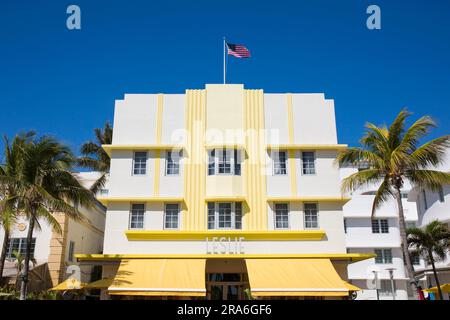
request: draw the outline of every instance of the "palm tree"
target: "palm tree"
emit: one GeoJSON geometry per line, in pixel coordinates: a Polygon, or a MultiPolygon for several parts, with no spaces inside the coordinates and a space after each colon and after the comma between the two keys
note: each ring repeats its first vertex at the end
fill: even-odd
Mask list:
{"type": "Polygon", "coordinates": [[[342,192],[344,193],[355,190],[363,186],[379,185],[372,207],[372,217],[383,202],[390,198],[394,198],[397,203],[401,244],[409,277],[411,281],[411,286],[415,289],[416,284],[407,243],[406,227],[401,195],[401,190],[406,179],[413,185],[419,188],[427,188],[436,191],[445,184],[450,184],[450,174],[434,170],[429,168],[443,163],[446,150],[450,147],[450,135],[440,137],[419,145],[419,141],[427,135],[437,125],[430,117],[426,116],[420,118],[407,129],[405,121],[411,114],[403,109],[389,127],[384,126],[377,126],[371,123],[366,123],[366,133],[360,140],[361,147],[352,147],[340,153],[337,158],[340,165],[357,165],[362,163],[367,164],[368,168],[355,173],[344,179],[342,183],[342,192]]]}
{"type": "MultiPolygon", "coordinates": [[[[17,215],[17,202],[14,196],[13,185],[5,186],[7,185],[0,185],[0,224],[3,228],[4,232],[4,236],[0,259],[0,284],[1,282],[5,263],[10,232],[16,221],[17,215]]],[[[0,175],[4,175],[12,177],[18,172],[20,150],[24,144],[28,143],[30,139],[34,136],[34,132],[30,132],[26,135],[17,135],[11,145],[7,138],[4,138],[5,146],[5,163],[0,165],[0,175]]]]}
{"type": "Polygon", "coordinates": [[[430,223],[423,228],[411,228],[407,229],[409,248],[426,259],[431,263],[437,288],[438,290],[440,299],[443,299],[443,297],[438,277],[435,266],[435,261],[444,260],[449,249],[450,243],[450,231],[447,226],[447,225],[437,220],[430,223]]]}
{"type": "MultiPolygon", "coordinates": [[[[19,283],[18,279],[19,280],[21,274],[24,267],[25,256],[18,251],[14,251],[12,252],[14,259],[15,257],[16,276],[16,290],[17,288],[17,284],[19,283]]],[[[34,257],[30,257],[30,262],[32,263],[33,267],[37,264],[37,262],[34,257]]]]}
{"type": "Polygon", "coordinates": [[[81,153],[83,156],[78,159],[78,162],[81,167],[92,169],[101,172],[102,174],[98,180],[92,185],[91,190],[96,193],[105,185],[109,171],[110,165],[110,156],[106,153],[102,147],[102,145],[107,144],[112,144],[112,138],[113,130],[109,123],[110,122],[106,122],[103,129],[97,128],[94,129],[94,132],[96,140],[95,142],[91,141],[84,143],[81,147],[81,153]]]}
{"type": "Polygon", "coordinates": [[[81,219],[83,215],[78,211],[77,206],[93,207],[95,201],[92,192],[84,188],[72,173],[71,170],[76,163],[76,159],[68,148],[51,137],[44,136],[40,138],[33,137],[30,142],[21,146],[19,158],[19,169],[14,176],[0,175],[0,185],[7,187],[13,186],[18,210],[25,215],[28,220],[28,228],[24,261],[23,265],[20,295],[21,301],[26,299],[30,257],[32,238],[35,227],[39,227],[39,222],[44,221],[57,230],[61,227],[53,215],[54,211],[63,213],[74,219],[81,219]]]}

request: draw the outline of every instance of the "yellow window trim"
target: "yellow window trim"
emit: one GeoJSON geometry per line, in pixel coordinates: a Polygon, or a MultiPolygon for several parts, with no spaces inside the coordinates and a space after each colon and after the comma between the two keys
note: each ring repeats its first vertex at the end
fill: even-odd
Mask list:
{"type": "Polygon", "coordinates": [[[155,144],[118,144],[102,145],[102,147],[109,156],[111,156],[111,152],[114,150],[132,150],[136,151],[145,150],[180,150],[184,149],[184,147],[180,145],[174,144],[167,144],[157,143],[155,144]]]}
{"type": "Polygon", "coordinates": [[[348,144],[269,144],[271,145],[267,145],[267,149],[272,150],[272,149],[277,150],[340,150],[344,150],[348,148],[348,144]]]}
{"type": "Polygon", "coordinates": [[[345,254],[75,254],[75,257],[80,261],[119,261],[123,259],[253,259],[251,258],[258,259],[306,259],[319,258],[335,260],[347,260],[350,262],[359,262],[368,259],[375,258],[374,254],[349,253],[345,254]]]}
{"type": "Polygon", "coordinates": [[[219,230],[197,231],[172,231],[166,230],[162,231],[136,230],[128,230],[124,232],[129,241],[140,241],[144,240],[149,241],[205,241],[206,238],[221,237],[229,238],[242,237],[246,240],[257,241],[321,241],[326,235],[325,231],[319,230],[286,231],[255,231],[233,230],[219,230]]]}
{"type": "Polygon", "coordinates": [[[182,197],[99,197],[96,199],[104,205],[108,205],[110,203],[129,202],[133,202],[137,203],[142,202],[146,203],[147,202],[184,202],[184,198],[182,197]]]}

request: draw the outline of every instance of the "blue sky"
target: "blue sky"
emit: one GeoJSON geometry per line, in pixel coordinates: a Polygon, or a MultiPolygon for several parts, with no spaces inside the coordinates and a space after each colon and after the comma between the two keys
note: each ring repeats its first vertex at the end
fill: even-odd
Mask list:
{"type": "Polygon", "coordinates": [[[0,6],[0,105],[1,115],[0,134],[11,136],[22,130],[32,129],[56,136],[77,150],[79,145],[92,137],[92,129],[113,118],[114,100],[122,98],[124,93],[181,93],[187,88],[203,88],[205,83],[219,83],[222,79],[222,37],[226,36],[230,42],[246,44],[253,58],[245,60],[230,59],[228,77],[229,83],[244,83],[246,88],[262,88],[267,92],[324,92],[327,98],[335,99],[339,143],[356,144],[363,131],[364,122],[369,121],[379,124],[391,121],[402,108],[406,107],[414,112],[414,119],[425,114],[433,116],[440,126],[431,137],[450,133],[450,0],[420,1],[371,1],[357,0],[335,1],[247,1],[243,0],[211,1],[94,1],[43,1],[1,1],[0,6]],[[366,29],[366,7],[371,4],[380,5],[382,15],[382,30],[366,29]],[[66,7],[71,4],[80,5],[82,30],[70,31],[66,28],[66,7]]]}

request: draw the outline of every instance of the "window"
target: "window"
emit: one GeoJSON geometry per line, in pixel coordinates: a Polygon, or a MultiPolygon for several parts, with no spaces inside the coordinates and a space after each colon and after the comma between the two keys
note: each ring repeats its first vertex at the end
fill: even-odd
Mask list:
{"type": "Polygon", "coordinates": [[[275,229],[288,229],[289,227],[289,215],[288,204],[282,203],[284,204],[275,204],[275,229]]]}
{"type": "Polygon", "coordinates": [[[179,175],[180,171],[180,161],[181,155],[179,151],[167,151],[166,156],[166,175],[179,175]]]}
{"type": "Polygon", "coordinates": [[[415,228],[416,226],[416,222],[412,221],[407,221],[405,222],[406,226],[406,229],[415,228]]]}
{"type": "Polygon", "coordinates": [[[235,229],[242,229],[242,203],[240,202],[236,202],[235,205],[235,229]]]}
{"type": "Polygon", "coordinates": [[[144,175],[146,174],[147,160],[147,152],[136,152],[134,153],[133,170],[133,174],[136,175],[144,175]]]}
{"type": "Polygon", "coordinates": [[[210,202],[208,204],[208,229],[242,229],[242,203],[238,202],[222,202],[218,203],[210,202]]]}
{"type": "Polygon", "coordinates": [[[312,175],[316,174],[315,165],[315,156],[314,152],[302,152],[302,171],[303,175],[312,175]]]}
{"type": "Polygon", "coordinates": [[[73,262],[74,252],[75,247],[75,243],[74,241],[70,241],[69,243],[68,256],[68,260],[69,262],[73,262]]]}
{"type": "Polygon", "coordinates": [[[274,152],[273,155],[274,160],[273,161],[273,174],[276,175],[286,175],[287,173],[287,155],[286,151],[280,151],[278,152],[274,152]]]}
{"type": "Polygon", "coordinates": [[[240,153],[236,148],[234,151],[234,160],[233,158],[234,164],[234,174],[237,175],[241,175],[241,162],[240,153]]]}
{"type": "Polygon", "coordinates": [[[313,203],[305,203],[304,206],[304,213],[305,229],[316,229],[319,227],[318,220],[318,215],[317,204],[313,203]]]}
{"type": "Polygon", "coordinates": [[[227,229],[231,228],[232,220],[232,214],[231,203],[219,203],[218,206],[218,228],[221,229],[227,229]]]}
{"type": "Polygon", "coordinates": [[[214,175],[215,173],[215,150],[211,150],[208,155],[208,175],[214,175]]]}
{"type": "Polygon", "coordinates": [[[219,149],[217,150],[211,150],[208,155],[208,175],[241,175],[241,164],[240,151],[235,149],[219,149]]]}
{"type": "Polygon", "coordinates": [[[444,194],[442,186],[440,186],[438,190],[439,200],[441,203],[445,201],[444,196],[444,194]]]}
{"type": "Polygon", "coordinates": [[[376,264],[392,264],[392,250],[390,249],[375,249],[374,252],[376,254],[375,261],[376,264]]]}
{"type": "Polygon", "coordinates": [[[388,219],[373,219],[372,222],[372,233],[389,233],[389,226],[388,219]]]}
{"type": "MultiPolygon", "coordinates": [[[[15,259],[15,252],[17,252],[21,255],[25,255],[27,239],[25,238],[10,238],[8,241],[7,247],[7,251],[6,255],[8,259],[15,259]]],[[[35,256],[34,255],[35,248],[36,238],[32,238],[30,254],[31,257],[35,256]]]]}
{"type": "Polygon", "coordinates": [[[228,150],[222,149],[224,150],[220,150],[218,160],[218,173],[221,174],[231,174],[232,169],[231,162],[231,154],[230,150],[228,150]]]}
{"type": "Polygon", "coordinates": [[[131,210],[130,221],[129,225],[130,229],[143,229],[144,225],[144,221],[145,205],[143,204],[132,204],[131,210]]]}
{"type": "Polygon", "coordinates": [[[344,228],[344,233],[347,233],[347,219],[344,218],[343,220],[344,228]]]}
{"type": "Polygon", "coordinates": [[[165,205],[164,224],[164,228],[167,229],[178,229],[179,227],[179,204],[167,204],[165,205]]]}
{"type": "Polygon", "coordinates": [[[424,204],[425,209],[428,209],[427,197],[426,196],[426,192],[423,188],[422,192],[424,204]]]}
{"type": "Polygon", "coordinates": [[[211,202],[209,202],[208,205],[208,229],[215,229],[215,203],[211,202]]]}
{"type": "Polygon", "coordinates": [[[416,252],[411,252],[410,256],[412,265],[417,266],[421,265],[420,264],[420,255],[416,252]]]}

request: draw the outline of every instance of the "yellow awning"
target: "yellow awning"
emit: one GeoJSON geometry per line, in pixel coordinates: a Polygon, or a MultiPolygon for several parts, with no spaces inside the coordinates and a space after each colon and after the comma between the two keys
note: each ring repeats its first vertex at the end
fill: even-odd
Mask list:
{"type": "Polygon", "coordinates": [[[69,278],[67,279],[56,286],[48,290],[53,291],[59,291],[78,290],[83,289],[86,285],[86,283],[81,282],[78,280],[74,278],[69,278]]]}
{"type": "Polygon", "coordinates": [[[352,284],[345,281],[343,281],[345,286],[346,286],[349,291],[361,291],[362,289],[352,284]]]}
{"type": "Polygon", "coordinates": [[[152,296],[206,296],[205,273],[206,259],[127,259],[121,261],[120,265],[111,285],[108,288],[108,293],[112,295],[129,295],[152,296]]]}
{"type": "Polygon", "coordinates": [[[337,273],[329,259],[246,259],[246,263],[251,291],[252,296],[349,296],[349,289],[337,273]]]}
{"type": "MultiPolygon", "coordinates": [[[[440,286],[443,293],[450,293],[450,283],[446,284],[444,284],[440,286]]],[[[423,290],[423,291],[428,293],[432,292],[434,293],[438,293],[438,289],[437,286],[431,288],[423,290]]]]}
{"type": "Polygon", "coordinates": [[[113,279],[101,279],[87,284],[85,287],[87,289],[102,289],[107,288],[112,285],[113,279]]]}

